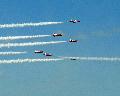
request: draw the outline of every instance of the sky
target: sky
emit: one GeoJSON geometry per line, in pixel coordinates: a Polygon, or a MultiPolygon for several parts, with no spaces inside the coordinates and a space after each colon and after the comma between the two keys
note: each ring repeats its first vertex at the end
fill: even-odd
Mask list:
{"type": "MultiPolygon", "coordinates": [[[[120,6],[120,0],[50,0],[10,0],[1,0],[0,5],[0,24],[25,23],[34,22],[32,23],[43,22],[64,22],[61,24],[34,27],[12,28],[0,28],[0,36],[12,36],[43,35],[50,35],[54,33],[62,33],[65,35],[62,37],[55,38],[51,36],[49,37],[29,39],[0,41],[0,43],[8,43],[37,42],[60,41],[67,41],[71,38],[79,40],[79,42],[71,44],[72,43],[65,42],[67,43],[38,46],[20,47],[1,48],[0,51],[26,51],[29,53],[24,54],[4,56],[0,56],[0,60],[6,59],[7,60],[13,59],[36,58],[46,58],[40,54],[34,54],[34,50],[44,50],[49,53],[53,53],[53,57],[60,56],[82,56],[109,57],[120,57],[120,43],[119,45],[120,37],[120,6]],[[74,24],[66,22],[71,19],[77,19],[82,22],[74,24]]],[[[78,60],[74,61],[68,60],[63,61],[43,62],[30,63],[14,64],[0,64],[0,96],[53,96],[106,96],[120,96],[120,70],[120,66],[119,62],[115,61],[114,62],[108,61],[82,61],[78,60]]]]}

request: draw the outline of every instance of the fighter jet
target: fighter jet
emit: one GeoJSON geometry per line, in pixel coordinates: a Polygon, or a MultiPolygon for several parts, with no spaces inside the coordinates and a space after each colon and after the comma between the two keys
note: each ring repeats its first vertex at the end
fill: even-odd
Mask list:
{"type": "Polygon", "coordinates": [[[58,36],[64,36],[60,33],[53,33],[52,37],[53,36],[55,37],[58,36]]]}
{"type": "Polygon", "coordinates": [[[35,50],[34,53],[43,53],[43,51],[41,50],[35,50]]]}
{"type": "Polygon", "coordinates": [[[45,53],[43,55],[47,56],[51,56],[53,55],[49,53],[45,53]]]}
{"type": "Polygon", "coordinates": [[[77,60],[75,58],[71,58],[70,60],[77,60]]]}
{"type": "Polygon", "coordinates": [[[80,20],[70,20],[69,22],[75,23],[80,22],[80,20]]]}
{"type": "Polygon", "coordinates": [[[74,40],[70,39],[69,42],[78,42],[78,40],[74,40]]]}

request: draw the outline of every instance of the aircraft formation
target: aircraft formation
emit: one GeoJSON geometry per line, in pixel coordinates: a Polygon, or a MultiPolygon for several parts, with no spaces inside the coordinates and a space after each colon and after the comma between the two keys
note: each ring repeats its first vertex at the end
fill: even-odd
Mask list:
{"type": "MultiPolygon", "coordinates": [[[[42,55],[46,57],[57,57],[55,58],[42,58],[44,59],[40,58],[36,59],[32,58],[33,59],[28,58],[26,58],[20,59],[22,58],[8,60],[4,59],[5,60],[0,60],[0,64],[11,64],[24,63],[41,62],[57,61],[64,60],[74,60],[72,61],[77,60],[87,60],[88,62],[88,60],[92,61],[90,60],[99,61],[120,61],[120,58],[116,57],[112,58],[113,57],[73,57],[57,56],[56,54],[50,53],[45,50],[39,49],[35,50],[34,49],[32,53],[35,55],[38,54],[42,55]]],[[[54,44],[58,44],[67,42],[72,43],[76,43],[79,41],[75,39],[71,39],[71,37],[69,40],[65,41],[57,41],[41,42],[30,42],[14,43],[8,43],[10,42],[4,43],[0,43],[0,48],[6,47],[8,48],[13,47],[17,47],[34,46],[43,45],[54,44]]],[[[0,24],[0,29],[7,28],[13,28],[30,27],[41,26],[50,25],[61,24],[65,22],[39,22],[37,23],[19,23],[13,24],[15,23],[11,24],[0,24]]],[[[64,34],[60,33],[52,33],[54,34],[46,35],[40,35],[24,36],[25,35],[21,36],[3,36],[5,37],[1,36],[0,39],[0,41],[4,41],[7,42],[5,41],[18,40],[26,39],[41,38],[46,37],[53,36],[53,38],[58,38],[62,36],[64,36],[64,34]]],[[[28,52],[24,50],[23,52],[19,52],[19,51],[16,52],[12,51],[4,52],[0,52],[1,57],[4,58],[1,56],[13,55],[24,54],[28,53],[28,52]]],[[[73,23],[78,23],[81,21],[79,20],[70,20],[66,22],[73,23]]]]}
{"type": "MultiPolygon", "coordinates": [[[[71,39],[71,37],[69,40],[65,41],[59,41],[43,42],[36,42],[20,43],[13,43],[1,44],[0,42],[0,48],[6,47],[10,48],[9,47],[26,46],[30,46],[41,45],[51,44],[64,43],[62,42],[76,43],[79,41],[75,39],[71,39]]],[[[12,28],[19,27],[34,26],[32,27],[37,26],[41,26],[53,24],[60,24],[64,22],[39,22],[37,23],[30,23],[14,24],[0,24],[0,28],[12,28]]],[[[4,37],[0,37],[0,40],[9,40],[7,41],[11,40],[24,39],[39,38],[44,37],[53,36],[53,38],[58,38],[64,36],[64,34],[60,33],[54,33],[50,35],[41,35],[25,36],[12,36],[4,37]]],[[[24,60],[20,59],[21,60],[17,59],[19,60],[3,60],[3,61],[1,60],[0,62],[3,63],[7,63],[11,62],[9,63],[22,62],[26,62],[30,61],[28,62],[37,61],[44,61],[44,58],[43,60],[41,59],[42,60],[35,59],[31,60],[33,59],[22,59],[24,60]]],[[[46,50],[39,49],[38,50],[34,50],[34,54],[40,54],[46,57],[51,57],[53,56],[58,57],[60,56],[55,56],[57,55],[44,51],[46,50]]],[[[0,55],[14,55],[27,53],[26,51],[24,52],[14,52],[10,51],[12,52],[1,52],[0,55]]],[[[67,22],[72,23],[78,23],[81,21],[79,20],[70,20],[67,22]]],[[[69,58],[69,60],[78,60],[75,58],[71,58],[73,57],[69,58]]],[[[45,59],[46,61],[52,60],[54,59],[45,59]]],[[[57,59],[55,60],[59,60],[61,59],[57,59]]]]}
{"type": "MultiPolygon", "coordinates": [[[[42,50],[35,50],[34,53],[37,54],[41,54],[41,53],[45,56],[52,56],[52,54],[51,53],[47,53],[42,50]]],[[[53,33],[52,36],[55,37],[60,37],[64,35],[61,33],[53,33]]],[[[68,41],[68,42],[72,43],[73,42],[74,43],[79,41],[77,40],[75,40],[70,38],[68,41]]],[[[73,21],[72,19],[67,22],[76,23],[80,22],[80,20],[74,20],[73,21]]],[[[77,60],[74,58],[70,58],[70,60],[77,60]]]]}

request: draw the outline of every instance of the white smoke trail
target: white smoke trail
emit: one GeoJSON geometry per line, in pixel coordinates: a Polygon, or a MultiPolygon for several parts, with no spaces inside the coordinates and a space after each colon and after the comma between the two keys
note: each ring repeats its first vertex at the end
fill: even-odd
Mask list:
{"type": "Polygon", "coordinates": [[[40,22],[36,23],[28,23],[14,24],[0,24],[0,28],[10,28],[21,27],[25,27],[30,26],[28,27],[33,26],[42,26],[47,25],[58,24],[62,24],[64,22],[40,22]]]}
{"type": "Polygon", "coordinates": [[[6,47],[10,48],[8,47],[13,47],[26,46],[34,46],[41,45],[54,44],[63,43],[67,41],[51,41],[49,42],[35,42],[21,43],[10,43],[4,44],[0,44],[0,48],[6,47]]]}
{"type": "Polygon", "coordinates": [[[71,58],[85,61],[120,61],[120,58],[116,57],[60,57],[66,59],[71,59],[71,58]]]}
{"type": "Polygon", "coordinates": [[[26,51],[20,52],[14,52],[10,51],[12,52],[0,52],[0,55],[14,55],[23,54],[28,53],[26,51]]]}
{"type": "Polygon", "coordinates": [[[34,38],[45,37],[52,36],[50,35],[35,35],[31,36],[10,36],[4,37],[0,37],[0,40],[9,40],[22,39],[29,39],[34,38]]]}
{"type": "Polygon", "coordinates": [[[23,59],[9,60],[0,60],[0,64],[11,64],[24,63],[28,63],[39,62],[43,62],[56,61],[64,60],[65,59],[58,58],[56,59],[23,59]]]}

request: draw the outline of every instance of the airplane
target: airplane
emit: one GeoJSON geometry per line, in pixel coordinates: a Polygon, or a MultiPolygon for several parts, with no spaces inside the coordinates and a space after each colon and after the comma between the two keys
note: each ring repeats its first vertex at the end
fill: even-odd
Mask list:
{"type": "Polygon", "coordinates": [[[47,56],[51,56],[53,55],[49,53],[45,53],[43,55],[47,56]]]}
{"type": "Polygon", "coordinates": [[[69,60],[76,60],[78,59],[72,58],[69,60]]]}
{"type": "Polygon", "coordinates": [[[75,23],[80,22],[80,20],[70,20],[69,22],[75,23]]]}
{"type": "Polygon", "coordinates": [[[62,34],[58,33],[53,33],[52,37],[53,36],[55,37],[58,36],[64,36],[62,34]]]}
{"type": "Polygon", "coordinates": [[[34,54],[35,53],[43,53],[43,51],[41,50],[35,50],[34,54]]]}
{"type": "Polygon", "coordinates": [[[74,40],[70,39],[69,42],[78,42],[78,40],[74,40]]]}

